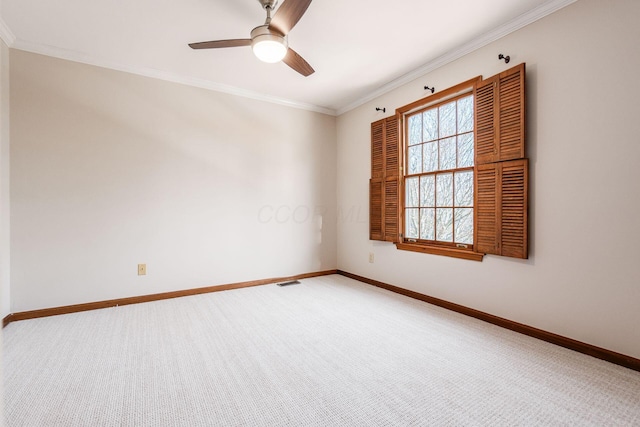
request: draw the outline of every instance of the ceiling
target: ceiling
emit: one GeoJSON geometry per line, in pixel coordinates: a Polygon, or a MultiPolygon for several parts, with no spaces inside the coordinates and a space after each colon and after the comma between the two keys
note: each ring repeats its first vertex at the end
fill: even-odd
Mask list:
{"type": "Polygon", "coordinates": [[[100,1],[72,0],[1,0],[0,35],[10,47],[189,84],[333,114],[344,112],[427,70],[429,66],[451,60],[559,9],[576,0],[386,0],[315,0],[289,36],[289,44],[313,66],[316,72],[306,79],[281,63],[271,64],[262,63],[253,55],[249,47],[194,51],[186,45],[191,42],[248,37],[251,29],[264,23],[265,13],[257,0],[122,0],[100,1]]]}

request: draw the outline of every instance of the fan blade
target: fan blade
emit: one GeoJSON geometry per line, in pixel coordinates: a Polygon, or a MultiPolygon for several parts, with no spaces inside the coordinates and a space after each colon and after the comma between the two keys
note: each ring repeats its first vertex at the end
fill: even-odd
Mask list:
{"type": "Polygon", "coordinates": [[[274,29],[284,35],[287,35],[290,30],[294,27],[301,18],[311,3],[311,0],[286,0],[277,10],[269,25],[269,29],[274,29]]]}
{"type": "Polygon", "coordinates": [[[294,70],[306,77],[314,73],[315,71],[303,58],[292,49],[288,48],[287,54],[282,61],[294,70]]]}
{"type": "Polygon", "coordinates": [[[204,42],[190,43],[189,46],[193,49],[200,49],[223,48],[234,47],[251,46],[251,39],[231,39],[229,40],[224,40],[210,41],[204,42]]]}

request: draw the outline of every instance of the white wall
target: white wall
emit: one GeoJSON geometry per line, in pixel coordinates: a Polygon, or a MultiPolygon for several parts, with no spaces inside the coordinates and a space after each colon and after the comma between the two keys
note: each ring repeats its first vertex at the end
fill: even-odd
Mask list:
{"type": "Polygon", "coordinates": [[[11,49],[11,276],[13,312],[304,273],[336,268],[335,180],[336,136],[335,117],[275,105],[19,51],[11,49]],[[148,276],[137,276],[137,263],[147,263],[148,276]]]}
{"type": "Polygon", "coordinates": [[[371,122],[381,117],[374,109],[377,105],[392,110],[425,96],[422,87],[426,84],[441,90],[478,75],[488,77],[521,62],[527,63],[528,153],[530,160],[530,259],[525,261],[486,255],[483,263],[396,250],[395,245],[368,241],[368,216],[343,215],[338,222],[338,266],[342,270],[403,287],[635,357],[640,359],[640,190],[640,136],[640,78],[639,24],[640,2],[633,0],[582,0],[338,118],[338,210],[367,212],[371,122]],[[513,61],[507,65],[497,59],[498,52],[510,55],[513,61]],[[375,263],[368,264],[368,252],[375,252],[375,263]]]}
{"type": "Polygon", "coordinates": [[[9,160],[10,150],[9,130],[10,118],[10,92],[9,69],[9,49],[4,42],[0,40],[0,319],[11,313],[10,300],[11,296],[10,285],[10,166],[9,160]]]}

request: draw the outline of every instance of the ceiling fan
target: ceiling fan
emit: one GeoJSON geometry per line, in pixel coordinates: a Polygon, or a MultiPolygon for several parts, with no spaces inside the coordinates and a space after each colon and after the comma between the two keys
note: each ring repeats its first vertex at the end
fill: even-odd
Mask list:
{"type": "Polygon", "coordinates": [[[204,49],[234,47],[251,46],[254,53],[259,59],[265,62],[275,63],[282,61],[294,70],[306,77],[314,73],[314,69],[297,53],[288,46],[288,33],[297,23],[306,11],[312,0],[285,0],[272,18],[271,14],[279,0],[258,0],[267,13],[266,23],[253,29],[248,39],[235,39],[190,43],[189,46],[193,49],[204,49]]]}

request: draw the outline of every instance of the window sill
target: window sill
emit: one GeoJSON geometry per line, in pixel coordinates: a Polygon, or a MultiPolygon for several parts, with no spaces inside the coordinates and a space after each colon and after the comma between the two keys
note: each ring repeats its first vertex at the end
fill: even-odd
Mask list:
{"type": "Polygon", "coordinates": [[[397,249],[431,254],[440,255],[476,261],[482,261],[484,254],[469,250],[422,245],[414,243],[396,243],[397,249]]]}

